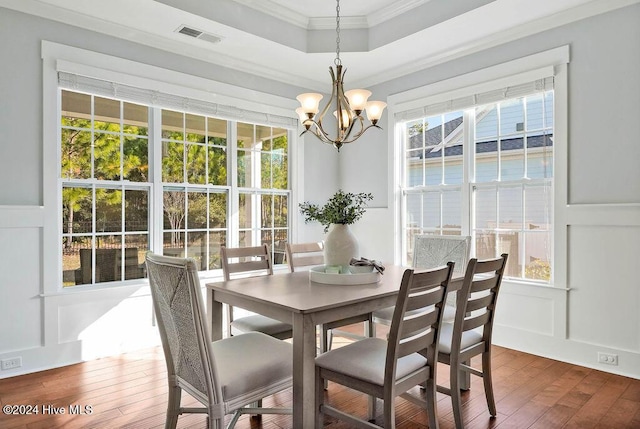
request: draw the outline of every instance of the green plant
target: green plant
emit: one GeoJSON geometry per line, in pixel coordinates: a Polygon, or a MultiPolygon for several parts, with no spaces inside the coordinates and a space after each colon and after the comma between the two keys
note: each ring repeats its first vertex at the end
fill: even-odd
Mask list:
{"type": "Polygon", "coordinates": [[[305,216],[305,223],[316,221],[324,226],[324,232],[328,231],[330,224],[352,224],[359,220],[365,212],[365,207],[368,201],[373,199],[372,193],[345,193],[340,189],[322,206],[306,202],[299,205],[301,213],[305,216]]]}

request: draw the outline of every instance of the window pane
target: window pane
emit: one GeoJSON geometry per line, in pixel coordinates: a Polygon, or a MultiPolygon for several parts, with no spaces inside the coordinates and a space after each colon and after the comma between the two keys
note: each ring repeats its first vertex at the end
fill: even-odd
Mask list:
{"type": "Polygon", "coordinates": [[[288,158],[285,154],[284,155],[285,151],[280,149],[272,153],[271,163],[272,173],[272,183],[271,187],[275,189],[289,189],[288,174],[288,158]]]}
{"type": "Polygon", "coordinates": [[[551,186],[548,184],[543,185],[525,186],[525,229],[546,230],[551,230],[552,196],[551,186]]]}
{"type": "MultiPolygon", "coordinates": [[[[95,283],[119,281],[122,280],[120,267],[122,255],[122,244],[120,235],[96,236],[95,263],[95,283]]],[[[81,253],[81,266],[84,262],[82,260],[82,250],[81,253]]]]}
{"type": "Polygon", "coordinates": [[[239,196],[239,224],[240,228],[251,228],[254,226],[252,220],[253,216],[252,215],[252,199],[256,197],[250,194],[245,194],[241,193],[239,196]]]}
{"type": "Polygon", "coordinates": [[[184,190],[165,190],[163,193],[163,229],[176,230],[184,228],[185,216],[185,194],[184,190]]]}
{"type": "Polygon", "coordinates": [[[148,159],[148,138],[140,137],[125,136],[123,143],[123,152],[124,156],[123,171],[123,179],[135,182],[148,182],[149,180],[148,174],[149,170],[148,159]]]}
{"type": "Polygon", "coordinates": [[[94,174],[96,179],[111,180],[120,180],[121,153],[120,148],[120,135],[112,134],[94,133],[94,174]]]}
{"type": "Polygon", "coordinates": [[[163,142],[163,149],[162,160],[163,164],[162,175],[162,181],[170,183],[184,183],[184,144],[171,142],[163,142]]]}
{"type": "Polygon", "coordinates": [[[148,231],[149,210],[148,191],[130,190],[125,190],[125,231],[148,231]]]}
{"type": "Polygon", "coordinates": [[[272,147],[271,140],[271,127],[259,125],[255,126],[256,136],[256,147],[255,145],[254,150],[271,151],[272,147]]]}
{"type": "Polygon", "coordinates": [[[499,221],[498,228],[505,229],[521,229],[523,217],[522,208],[523,198],[522,187],[518,185],[516,186],[501,186],[499,189],[499,221]]]}
{"type": "Polygon", "coordinates": [[[272,199],[272,195],[262,195],[257,197],[261,200],[261,225],[263,228],[268,227],[272,227],[273,218],[272,199]]]}
{"type": "Polygon", "coordinates": [[[91,189],[82,187],[64,187],[62,191],[62,233],[69,234],[88,233],[92,232],[92,205],[93,201],[91,189]]]}
{"type": "Polygon", "coordinates": [[[140,105],[126,102],[123,102],[123,132],[129,134],[133,135],[148,136],[148,121],[149,115],[147,106],[140,105]]]}
{"type": "Polygon", "coordinates": [[[489,231],[479,231],[475,233],[476,237],[476,245],[475,254],[477,259],[483,259],[494,258],[496,255],[495,247],[496,249],[496,233],[489,231]]]}
{"type": "Polygon", "coordinates": [[[252,187],[253,182],[252,169],[252,162],[253,152],[241,150],[238,150],[237,153],[237,179],[239,187],[252,187]]]}
{"type": "Polygon", "coordinates": [[[187,249],[186,256],[195,259],[198,270],[207,270],[207,265],[206,253],[207,245],[206,240],[208,233],[201,231],[196,232],[188,231],[186,235],[187,237],[187,249]]]}
{"type": "Polygon", "coordinates": [[[145,254],[149,247],[147,235],[126,235],[125,238],[124,265],[124,279],[127,280],[141,278],[145,278],[145,254]]]}
{"type": "Polygon", "coordinates": [[[88,278],[83,278],[83,272],[81,271],[80,258],[80,249],[91,249],[91,236],[85,236],[83,237],[63,237],[62,244],[62,254],[63,286],[72,286],[76,284],[82,284],[91,283],[91,276],[90,267],[88,267],[86,274],[88,278]]]}
{"type": "Polygon", "coordinates": [[[184,115],[183,113],[166,110],[162,110],[162,138],[171,140],[180,141],[180,142],[184,141],[184,115]]]}
{"type": "Polygon", "coordinates": [[[421,194],[416,194],[412,193],[405,196],[405,205],[406,223],[407,227],[412,228],[422,228],[422,198],[421,194]]]}
{"type": "Polygon", "coordinates": [[[122,191],[113,189],[96,189],[96,217],[95,222],[96,232],[111,232],[122,231],[122,191]]]}
{"type": "Polygon", "coordinates": [[[551,281],[551,268],[550,260],[551,250],[550,246],[551,240],[551,233],[525,233],[525,278],[536,280],[551,281]]]}
{"type": "Polygon", "coordinates": [[[208,144],[218,146],[225,147],[227,143],[227,121],[219,119],[213,118],[207,118],[207,128],[208,144]]]}
{"type": "Polygon", "coordinates": [[[500,134],[502,135],[522,132],[524,129],[524,102],[522,98],[510,100],[500,103],[500,134]]]}
{"type": "Polygon", "coordinates": [[[538,130],[543,129],[543,98],[542,94],[537,94],[532,96],[528,96],[526,100],[526,111],[527,109],[526,118],[527,125],[526,127],[527,131],[538,130]]]}
{"type": "Polygon", "coordinates": [[[227,218],[227,194],[221,193],[211,193],[209,196],[209,228],[225,228],[227,224],[226,220],[227,218]]]}
{"type": "Polygon", "coordinates": [[[443,175],[443,166],[442,162],[444,146],[443,135],[443,117],[440,115],[427,118],[425,125],[425,185],[438,185],[442,183],[443,175]]]}
{"type": "Polygon", "coordinates": [[[271,177],[271,172],[272,168],[271,163],[271,153],[267,152],[268,153],[260,153],[261,163],[261,187],[265,189],[272,188],[271,177]]]}
{"type": "Polygon", "coordinates": [[[500,152],[501,161],[500,165],[501,171],[501,180],[521,180],[524,176],[524,148],[523,144],[524,138],[523,134],[511,138],[501,139],[500,142],[501,154],[500,152]]]}
{"type": "Polygon", "coordinates": [[[237,125],[237,144],[238,148],[242,148],[250,150],[254,147],[255,127],[253,124],[239,123],[237,125]]]}
{"type": "Polygon", "coordinates": [[[509,232],[505,233],[498,233],[497,235],[496,256],[505,253],[509,255],[505,272],[505,275],[511,277],[522,277],[519,261],[521,260],[520,254],[521,250],[520,241],[521,237],[521,233],[517,232],[509,232]]]}
{"type": "Polygon", "coordinates": [[[285,195],[273,195],[274,205],[274,210],[273,214],[274,218],[274,227],[284,228],[288,227],[288,197],[285,195]]]}
{"type": "Polygon", "coordinates": [[[117,100],[108,99],[100,97],[94,97],[94,128],[97,130],[102,130],[114,132],[120,132],[121,102],[117,100]]]}
{"type": "Polygon", "coordinates": [[[209,170],[208,174],[209,182],[214,185],[227,185],[227,163],[226,150],[218,147],[208,147],[208,166],[209,170]]]}
{"type": "Polygon", "coordinates": [[[206,136],[206,128],[205,130],[206,119],[204,116],[189,114],[185,114],[186,142],[192,142],[204,144],[206,141],[205,134],[206,136]]]}
{"type": "Polygon", "coordinates": [[[187,182],[193,184],[206,184],[206,156],[207,152],[205,146],[200,144],[187,144],[187,159],[186,166],[187,182]]]}
{"type": "Polygon", "coordinates": [[[92,110],[91,105],[91,96],[86,94],[82,94],[69,91],[63,90],[61,94],[61,125],[87,129],[91,129],[91,114],[92,110]]]}
{"type": "Polygon", "coordinates": [[[221,268],[221,263],[220,250],[221,246],[226,246],[226,232],[222,231],[218,232],[209,232],[209,263],[208,270],[217,269],[221,268]]]}
{"type": "Polygon", "coordinates": [[[553,150],[551,136],[548,134],[541,134],[534,136],[529,136],[527,140],[527,176],[532,179],[541,178],[549,178],[553,177],[553,150]]]}
{"type": "Polygon", "coordinates": [[[69,179],[87,179],[91,177],[91,153],[92,139],[90,131],[83,131],[72,129],[63,128],[61,131],[61,177],[69,179]]]}
{"type": "Polygon", "coordinates": [[[490,228],[496,228],[497,218],[497,207],[496,188],[475,188],[475,204],[474,208],[475,218],[475,228],[481,229],[490,228]]]}
{"type": "Polygon", "coordinates": [[[545,128],[549,129],[554,126],[554,95],[553,91],[549,91],[544,94],[544,119],[545,117],[544,124],[545,128]]]}
{"type": "Polygon", "coordinates": [[[462,211],[462,196],[461,191],[447,191],[443,192],[442,205],[442,216],[443,228],[452,229],[461,229],[462,225],[462,221],[461,217],[462,211]]]}
{"type": "Polygon", "coordinates": [[[439,228],[441,225],[440,220],[441,206],[440,197],[440,193],[431,192],[423,194],[423,223],[422,227],[431,229],[435,228],[439,228]]]}
{"type": "Polygon", "coordinates": [[[476,108],[475,111],[475,120],[476,124],[475,129],[475,136],[476,140],[482,140],[491,139],[495,140],[498,134],[498,114],[496,105],[489,105],[476,108]]]}
{"type": "Polygon", "coordinates": [[[185,233],[181,231],[173,231],[171,232],[164,232],[163,237],[163,254],[167,256],[184,257],[185,253],[185,233]]]}
{"type": "Polygon", "coordinates": [[[405,186],[410,187],[424,185],[424,149],[406,151],[405,168],[405,186]]]}
{"type": "Polygon", "coordinates": [[[463,180],[463,116],[463,112],[454,112],[445,115],[445,145],[444,159],[445,166],[444,184],[461,184],[463,180]]]}
{"type": "Polygon", "coordinates": [[[207,228],[207,198],[206,191],[189,191],[187,195],[187,229],[203,229],[207,228]]]}

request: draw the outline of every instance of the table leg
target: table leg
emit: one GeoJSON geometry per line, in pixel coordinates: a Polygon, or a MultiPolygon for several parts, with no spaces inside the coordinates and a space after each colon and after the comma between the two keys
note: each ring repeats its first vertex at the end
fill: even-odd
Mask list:
{"type": "Polygon", "coordinates": [[[207,309],[206,313],[207,319],[207,323],[210,329],[211,341],[214,341],[222,339],[223,327],[223,321],[222,316],[223,312],[222,303],[214,300],[214,295],[213,290],[207,288],[207,309]]]}
{"type": "Polygon", "coordinates": [[[313,428],[315,421],[315,364],[316,344],[315,325],[310,317],[299,313],[294,313],[293,320],[293,428],[313,428]]]}

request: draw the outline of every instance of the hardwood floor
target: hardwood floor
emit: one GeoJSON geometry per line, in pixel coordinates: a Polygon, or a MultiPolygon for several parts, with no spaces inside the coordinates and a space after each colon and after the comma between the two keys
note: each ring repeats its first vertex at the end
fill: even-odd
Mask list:
{"type": "MultiPolygon", "coordinates": [[[[464,421],[468,429],[501,428],[617,428],[640,428],[640,381],[494,346],[493,362],[494,384],[498,414],[493,420],[488,413],[481,379],[473,376],[471,390],[463,394],[464,421]]],[[[11,405],[38,406],[38,415],[14,415],[0,414],[0,429],[19,428],[164,428],[167,393],[165,363],[161,348],[157,347],[56,369],[0,380],[0,402],[2,406],[11,405]],[[70,411],[90,411],[84,406],[91,406],[91,414],[70,414],[70,411]],[[51,414],[61,408],[66,414],[51,414]]],[[[327,393],[329,401],[363,417],[366,413],[366,398],[360,394],[330,383],[327,393]]],[[[427,428],[427,414],[404,399],[396,399],[397,429],[427,428]]],[[[270,429],[291,428],[291,416],[264,416],[260,419],[244,416],[236,427],[240,429],[255,428],[270,429]]],[[[454,428],[450,397],[438,393],[438,408],[440,429],[454,428]]],[[[179,418],[178,428],[206,428],[204,415],[186,415],[179,418]]],[[[291,392],[287,391],[264,400],[265,405],[291,406],[291,392]]],[[[440,366],[437,383],[446,385],[448,381],[448,367],[440,366]]],[[[341,429],[350,427],[327,418],[326,428],[341,429]]],[[[196,406],[196,401],[184,394],[182,406],[196,406]]]]}

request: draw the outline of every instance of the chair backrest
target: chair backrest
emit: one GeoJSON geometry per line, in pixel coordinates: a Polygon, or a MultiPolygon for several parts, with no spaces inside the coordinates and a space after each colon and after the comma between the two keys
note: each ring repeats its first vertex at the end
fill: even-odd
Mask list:
{"type": "Polygon", "coordinates": [[[508,255],[503,253],[499,258],[480,260],[474,258],[469,261],[462,287],[457,293],[456,313],[453,330],[451,349],[451,354],[460,353],[461,342],[463,333],[482,327],[483,331],[483,347],[489,347],[491,343],[492,330],[498,294],[505,269],[508,255]]]}
{"type": "Polygon", "coordinates": [[[182,387],[204,404],[221,403],[223,396],[219,386],[208,332],[195,260],[157,255],[148,251],[145,258],[152,297],[167,366],[168,376],[178,378],[182,387]]]}
{"type": "Polygon", "coordinates": [[[388,337],[388,343],[385,372],[385,386],[393,385],[396,381],[396,370],[397,360],[403,357],[417,352],[427,359],[428,364],[425,368],[434,380],[437,358],[437,350],[441,325],[444,312],[443,310],[455,264],[449,261],[446,266],[424,271],[416,271],[412,269],[405,270],[399,292],[388,337]]]}
{"type": "Polygon", "coordinates": [[[269,275],[273,275],[273,266],[270,253],[267,244],[259,246],[231,248],[225,246],[221,246],[221,261],[224,277],[226,281],[231,280],[231,274],[259,271],[263,271],[269,275]]]}
{"type": "Polygon", "coordinates": [[[426,235],[414,235],[413,268],[432,268],[442,266],[451,261],[455,263],[454,273],[464,274],[469,259],[470,245],[470,236],[445,236],[424,234],[426,235]]]}
{"type": "Polygon", "coordinates": [[[318,265],[322,265],[324,262],[323,247],[323,242],[310,242],[308,243],[299,243],[295,244],[291,243],[286,243],[286,255],[288,264],[291,272],[294,272],[296,267],[318,265]]]}

